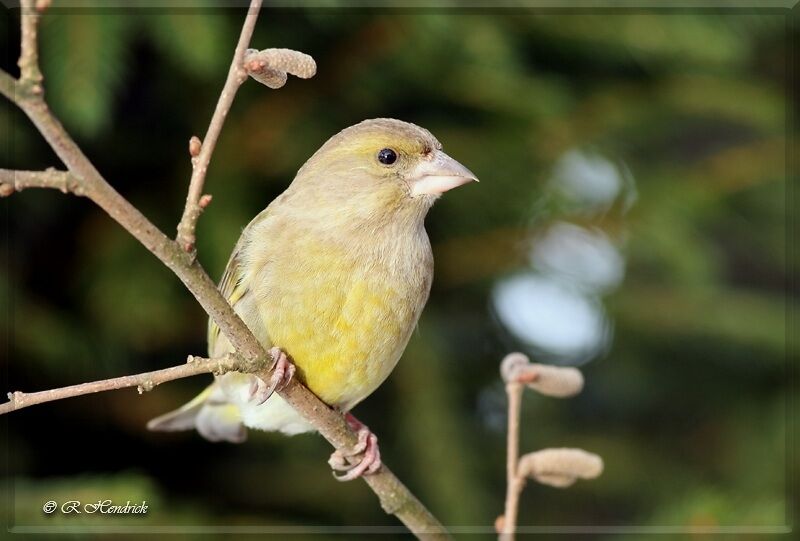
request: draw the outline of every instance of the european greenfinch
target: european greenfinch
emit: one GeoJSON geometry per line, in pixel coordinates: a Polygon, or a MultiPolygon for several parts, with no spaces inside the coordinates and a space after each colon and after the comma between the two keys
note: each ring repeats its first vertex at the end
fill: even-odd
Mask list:
{"type": "MultiPolygon", "coordinates": [[[[429,295],[433,274],[433,257],[423,220],[440,194],[476,179],[473,173],[443,152],[440,143],[429,131],[409,123],[391,119],[372,119],[347,128],[328,140],[300,169],[289,187],[247,225],[237,243],[218,287],[256,337],[278,359],[273,381],[264,382],[252,375],[234,372],[215,377],[214,383],[184,407],[150,421],[151,430],[181,430],[195,428],[210,441],[242,442],[246,437],[246,427],[292,434],[313,431],[313,427],[273,391],[291,377],[296,367],[296,376],[324,402],[345,413],[373,392],[389,376],[405,349],[429,295]]],[[[330,462],[334,468],[347,471],[341,478],[347,479],[375,471],[380,465],[376,438],[352,416],[347,421],[360,432],[359,459],[335,453],[330,462]]],[[[233,350],[229,342],[212,321],[208,330],[209,355],[216,358],[233,350]]]]}

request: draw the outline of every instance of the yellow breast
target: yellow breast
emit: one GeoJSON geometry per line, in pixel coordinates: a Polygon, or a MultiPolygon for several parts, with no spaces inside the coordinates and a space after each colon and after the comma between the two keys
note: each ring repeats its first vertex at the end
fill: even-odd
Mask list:
{"type": "Polygon", "coordinates": [[[260,314],[272,344],[280,346],[291,355],[298,369],[298,375],[312,391],[328,404],[348,409],[371,393],[389,374],[396,364],[411,335],[428,294],[431,278],[406,273],[387,267],[386,263],[354,250],[313,239],[297,239],[291,257],[272,257],[258,287],[260,314]]]}

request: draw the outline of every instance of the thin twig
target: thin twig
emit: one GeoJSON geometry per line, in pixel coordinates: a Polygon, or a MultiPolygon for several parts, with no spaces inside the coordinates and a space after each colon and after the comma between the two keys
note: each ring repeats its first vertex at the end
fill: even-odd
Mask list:
{"type": "Polygon", "coordinates": [[[0,404],[0,415],[38,404],[105,391],[131,387],[138,387],[140,393],[150,390],[161,383],[205,373],[221,374],[227,372],[240,369],[241,359],[234,355],[229,354],[219,358],[205,358],[190,356],[185,364],[160,370],[85,383],[44,391],[29,393],[18,392],[8,393],[9,402],[0,404]]]}
{"type": "MultiPolygon", "coordinates": [[[[138,210],[112,188],[72,139],[45,103],[42,93],[6,91],[8,76],[0,76],[0,90],[23,110],[81,186],[84,194],[104,210],[167,266],[184,284],[229,340],[236,352],[251,366],[258,365],[266,367],[269,357],[266,351],[235,312],[197,261],[188,255],[179,244],[167,237],[138,210]]],[[[420,539],[448,539],[448,534],[441,524],[393,474],[385,464],[379,472],[365,477],[367,483],[377,495],[384,510],[395,515],[420,539]]],[[[356,434],[349,428],[342,415],[331,409],[295,379],[278,393],[306,419],[337,449],[352,448],[358,441],[356,434]]],[[[269,380],[272,368],[261,368],[256,374],[264,380],[269,380]]],[[[31,13],[22,10],[23,26],[32,22],[25,20],[31,13]]],[[[252,6],[258,7],[261,1],[253,0],[252,6]]]]}
{"type": "Polygon", "coordinates": [[[34,0],[21,0],[21,53],[18,62],[21,74],[20,79],[21,84],[32,87],[37,86],[39,94],[41,91],[42,74],[39,67],[37,39],[38,23],[40,16],[39,10],[36,7],[34,0]]]}
{"type": "Polygon", "coordinates": [[[68,172],[56,170],[52,167],[44,171],[25,171],[0,169],[0,197],[6,197],[16,192],[29,188],[49,188],[56,189],[64,193],[72,193],[79,196],[84,195],[80,181],[68,172]]]}
{"type": "Polygon", "coordinates": [[[529,477],[541,483],[559,487],[569,486],[579,478],[594,478],[602,472],[602,458],[580,449],[545,449],[519,457],[519,437],[522,394],[527,386],[543,395],[562,398],[572,396],[582,391],[584,379],[580,371],[572,367],[561,367],[532,363],[526,355],[516,352],[506,355],[501,362],[500,371],[505,387],[508,401],[507,454],[507,486],[504,515],[499,516],[494,526],[501,541],[513,541],[516,530],[520,495],[529,477]]]}
{"type": "Polygon", "coordinates": [[[247,78],[247,73],[243,66],[244,55],[249,45],[263,0],[252,0],[234,54],[227,77],[205,136],[201,143],[200,150],[196,157],[192,158],[192,172],[186,201],[182,217],[177,227],[176,241],[193,259],[196,253],[196,227],[198,219],[204,208],[201,204],[206,174],[219,136],[238,89],[247,78]]]}
{"type": "Polygon", "coordinates": [[[502,528],[500,537],[501,541],[513,541],[515,532],[518,512],[519,497],[524,485],[524,479],[520,478],[517,472],[518,465],[521,400],[524,388],[522,383],[513,381],[506,384],[506,391],[508,398],[508,422],[507,445],[507,487],[504,516],[502,522],[502,528]]]}

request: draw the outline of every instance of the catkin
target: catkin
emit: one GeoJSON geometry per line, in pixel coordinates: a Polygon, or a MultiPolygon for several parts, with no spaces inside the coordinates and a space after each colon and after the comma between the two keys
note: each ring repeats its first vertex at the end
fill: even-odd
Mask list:
{"type": "Polygon", "coordinates": [[[249,49],[245,52],[244,61],[244,66],[247,72],[252,78],[269,87],[275,89],[282,87],[287,82],[287,73],[305,79],[312,77],[316,74],[316,64],[311,56],[289,49],[267,49],[263,50],[249,49]]]}
{"type": "Polygon", "coordinates": [[[518,474],[523,477],[528,477],[541,483],[560,488],[570,486],[578,479],[592,479],[598,477],[603,472],[603,461],[599,456],[581,449],[571,448],[550,448],[526,454],[519,461],[518,474]]]}

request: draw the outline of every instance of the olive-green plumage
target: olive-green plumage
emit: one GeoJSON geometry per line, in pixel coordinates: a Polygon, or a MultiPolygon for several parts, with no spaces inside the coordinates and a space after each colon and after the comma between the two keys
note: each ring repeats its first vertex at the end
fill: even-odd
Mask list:
{"type": "MultiPolygon", "coordinates": [[[[424,225],[425,215],[440,193],[475,178],[469,171],[442,152],[440,143],[426,130],[412,124],[390,119],[362,121],[332,137],[302,166],[290,187],[245,227],[226,268],[219,288],[265,347],[279,346],[290,355],[297,368],[297,376],[325,402],[346,412],[370,394],[385,380],[400,358],[429,295],[433,272],[433,258],[424,225]]],[[[243,441],[246,427],[294,433],[313,429],[276,394],[259,406],[250,399],[252,376],[234,372],[217,377],[213,385],[185,407],[150,422],[152,429],[174,430],[196,427],[209,440],[243,441]]],[[[229,343],[212,322],[209,326],[209,355],[220,356],[232,349],[229,343]]]]}

